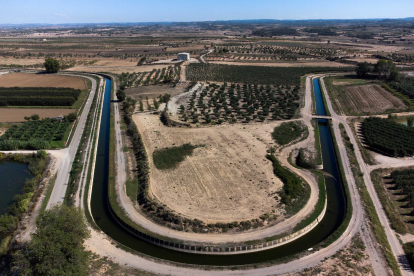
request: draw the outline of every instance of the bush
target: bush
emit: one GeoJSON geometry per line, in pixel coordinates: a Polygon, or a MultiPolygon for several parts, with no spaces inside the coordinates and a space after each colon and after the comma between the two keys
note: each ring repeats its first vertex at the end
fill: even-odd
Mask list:
{"type": "Polygon", "coordinates": [[[272,134],[273,139],[280,145],[285,145],[296,139],[300,137],[302,130],[301,126],[294,122],[287,122],[283,123],[279,126],[274,128],[274,130],[272,134]]]}
{"type": "Polygon", "coordinates": [[[193,151],[197,147],[190,144],[185,144],[179,147],[166,148],[159,150],[154,151],[153,156],[154,165],[158,169],[162,170],[169,169],[177,167],[180,162],[184,161],[185,157],[192,155],[193,151]]]}

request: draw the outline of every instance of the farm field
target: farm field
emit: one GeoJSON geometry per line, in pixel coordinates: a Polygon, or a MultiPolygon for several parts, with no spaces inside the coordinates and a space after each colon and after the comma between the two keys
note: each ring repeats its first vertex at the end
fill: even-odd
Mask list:
{"type": "Polygon", "coordinates": [[[76,111],[76,109],[65,109],[53,108],[49,109],[27,108],[0,108],[0,123],[7,122],[20,122],[25,121],[24,117],[29,117],[34,114],[39,115],[40,119],[47,118],[56,117],[60,115],[68,115],[76,111]]]}
{"type": "Polygon", "coordinates": [[[346,87],[346,99],[347,99],[344,103],[346,109],[347,109],[352,113],[358,112],[373,113],[380,113],[384,112],[389,109],[405,109],[406,107],[402,100],[396,97],[378,85],[364,85],[362,86],[352,86],[346,87]]]}
{"type": "Polygon", "coordinates": [[[20,125],[12,125],[0,138],[0,150],[7,150],[30,149],[36,150],[39,149],[46,149],[52,147],[62,147],[68,135],[68,131],[71,124],[66,118],[61,122],[57,120],[47,118],[42,120],[28,121],[20,125]]]}
{"type": "Polygon", "coordinates": [[[278,84],[289,85],[300,85],[300,77],[310,73],[327,72],[349,72],[354,71],[354,67],[280,67],[248,66],[225,65],[215,64],[188,64],[186,72],[186,77],[188,81],[203,81],[226,82],[272,85],[278,84]]]}
{"type": "Polygon", "coordinates": [[[327,77],[324,78],[326,86],[333,102],[334,107],[339,114],[350,115],[356,116],[360,115],[381,114],[388,111],[398,112],[408,108],[402,100],[386,90],[382,87],[377,82],[370,80],[359,79],[343,77],[327,77]]]}
{"type": "Polygon", "coordinates": [[[0,75],[0,87],[55,87],[65,87],[82,90],[86,89],[85,81],[82,79],[77,77],[56,75],[38,74],[12,73],[4,75],[0,75]]]}
{"type": "Polygon", "coordinates": [[[206,223],[227,222],[253,219],[279,208],[279,199],[275,199],[276,194],[283,186],[282,182],[274,176],[272,163],[265,158],[267,149],[274,144],[272,140],[271,133],[278,122],[261,125],[235,125],[223,127],[197,128],[175,128],[167,127],[161,124],[157,115],[139,114],[133,116],[133,120],[142,134],[145,147],[149,158],[150,170],[150,191],[159,201],[178,213],[188,218],[196,218],[206,223]],[[192,155],[187,157],[175,169],[167,170],[158,170],[154,165],[152,157],[154,151],[173,146],[180,146],[187,143],[200,147],[195,148],[192,155]]]}
{"type": "Polygon", "coordinates": [[[203,88],[202,92],[193,92],[188,98],[184,95],[173,99],[171,106],[171,110],[175,110],[177,106],[180,114],[180,119],[192,123],[218,123],[229,122],[233,123],[240,122],[279,120],[292,118],[295,114],[299,105],[300,96],[298,87],[279,86],[272,86],[237,84],[225,84],[221,85],[215,84],[211,84],[203,88]]]}
{"type": "Polygon", "coordinates": [[[245,66],[251,66],[274,67],[353,67],[353,65],[351,64],[346,64],[337,62],[321,61],[310,61],[296,62],[298,61],[292,62],[271,62],[265,63],[258,61],[260,62],[250,62],[230,61],[209,61],[209,63],[214,64],[230,65],[245,66]]]}

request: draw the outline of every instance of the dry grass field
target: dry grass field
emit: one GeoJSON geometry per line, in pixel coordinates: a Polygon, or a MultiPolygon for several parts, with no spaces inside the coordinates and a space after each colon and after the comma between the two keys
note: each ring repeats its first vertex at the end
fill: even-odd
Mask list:
{"type": "Polygon", "coordinates": [[[170,94],[172,97],[180,94],[184,92],[186,89],[188,85],[179,84],[174,87],[167,85],[156,85],[140,86],[132,88],[129,88],[125,90],[127,96],[137,100],[143,99],[143,101],[147,97],[151,99],[156,98],[160,95],[164,95],[166,93],[170,94]]]}
{"type": "Polygon", "coordinates": [[[378,85],[364,85],[360,86],[352,86],[346,87],[346,99],[344,103],[346,108],[352,112],[365,112],[380,113],[385,111],[389,109],[402,109],[406,108],[406,106],[401,99],[397,98],[387,91],[378,85]]]}
{"type": "Polygon", "coordinates": [[[25,121],[24,117],[28,117],[34,114],[38,114],[41,119],[45,118],[56,117],[60,115],[67,115],[71,113],[76,111],[76,109],[54,109],[20,108],[0,108],[0,122],[20,122],[25,121]]]}
{"type": "Polygon", "coordinates": [[[107,72],[109,73],[120,74],[124,72],[134,73],[149,72],[153,70],[154,69],[161,69],[166,68],[169,66],[167,65],[154,65],[136,66],[136,61],[135,63],[134,61],[132,66],[113,66],[109,64],[104,66],[76,66],[68,69],[68,71],[75,71],[92,72],[90,73],[99,72],[107,72]]]}
{"type": "Polygon", "coordinates": [[[44,58],[38,58],[26,59],[28,58],[20,59],[12,58],[0,57],[0,64],[5,65],[31,65],[35,64],[44,63],[44,58]]]}
{"type": "Polygon", "coordinates": [[[150,167],[150,189],[153,195],[161,202],[177,212],[189,218],[197,218],[207,223],[224,222],[229,222],[256,218],[265,213],[277,209],[279,202],[274,197],[284,184],[274,175],[272,165],[265,157],[266,151],[273,143],[270,133],[280,122],[268,124],[235,125],[204,128],[171,128],[163,126],[157,115],[140,114],[134,115],[133,119],[142,135],[149,159],[150,167]],[[186,143],[205,146],[196,148],[192,156],[187,157],[177,168],[170,170],[159,170],[154,166],[152,155],[155,150],[173,146],[180,146],[186,143]]]}
{"type": "Polygon", "coordinates": [[[13,73],[0,76],[0,87],[67,87],[77,89],[86,89],[85,82],[83,79],[77,77],[56,75],[38,74],[16,73],[13,73]]]}

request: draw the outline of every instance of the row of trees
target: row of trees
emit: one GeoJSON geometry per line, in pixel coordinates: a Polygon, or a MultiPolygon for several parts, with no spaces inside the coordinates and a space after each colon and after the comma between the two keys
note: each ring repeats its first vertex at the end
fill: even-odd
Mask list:
{"type": "Polygon", "coordinates": [[[52,97],[73,97],[76,101],[80,95],[82,91],[78,89],[68,88],[60,88],[38,87],[10,87],[8,88],[4,87],[0,87],[0,97],[17,97],[15,96],[22,97],[45,97],[43,98],[52,97]]]}
{"type": "Polygon", "coordinates": [[[41,97],[29,97],[19,96],[15,96],[13,97],[0,97],[0,106],[71,106],[77,101],[72,97],[47,97],[49,98],[41,97]]]}
{"type": "Polygon", "coordinates": [[[363,78],[368,76],[369,74],[374,73],[379,79],[383,79],[391,81],[398,81],[399,79],[399,73],[396,67],[395,63],[390,60],[381,59],[374,65],[372,65],[367,62],[359,63],[357,64],[356,71],[357,76],[363,78]]]}
{"type": "Polygon", "coordinates": [[[385,119],[374,117],[364,119],[362,126],[362,132],[365,138],[365,143],[372,148],[385,153],[391,156],[410,156],[414,155],[414,128],[397,123],[391,119],[385,119]]]}
{"type": "Polygon", "coordinates": [[[292,86],[300,86],[300,77],[310,73],[329,72],[350,72],[356,70],[352,67],[282,67],[239,66],[233,65],[209,64],[198,64],[192,63],[187,66],[186,75],[187,73],[187,80],[196,82],[199,81],[211,81],[220,82],[241,83],[260,84],[265,85],[280,84],[292,86]]]}
{"type": "Polygon", "coordinates": [[[408,207],[414,207],[414,188],[413,190],[414,184],[414,170],[412,169],[405,169],[407,170],[394,171],[392,172],[390,177],[394,180],[397,189],[401,189],[401,193],[407,195],[406,199],[408,202],[408,207]]]}

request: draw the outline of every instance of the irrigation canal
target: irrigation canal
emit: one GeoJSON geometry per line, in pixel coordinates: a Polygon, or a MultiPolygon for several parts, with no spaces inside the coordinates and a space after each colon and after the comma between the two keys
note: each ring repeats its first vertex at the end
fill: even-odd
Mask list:
{"type": "MultiPolygon", "coordinates": [[[[264,262],[285,257],[308,249],[323,241],[337,229],[345,218],[346,202],[343,186],[341,179],[331,136],[326,120],[318,119],[318,124],[320,135],[324,170],[334,177],[326,177],[327,203],[327,211],[323,219],[312,231],[291,243],[272,249],[250,253],[234,255],[205,255],[184,253],[163,248],[146,242],[129,233],[117,223],[111,214],[108,205],[108,182],[109,148],[110,104],[111,80],[106,79],[105,91],[95,171],[91,202],[91,209],[94,219],[101,230],[118,242],[134,250],[150,256],[171,261],[190,264],[224,266],[235,265],[240,265],[264,262]]],[[[313,83],[318,115],[326,115],[317,78],[313,83]]]]}

